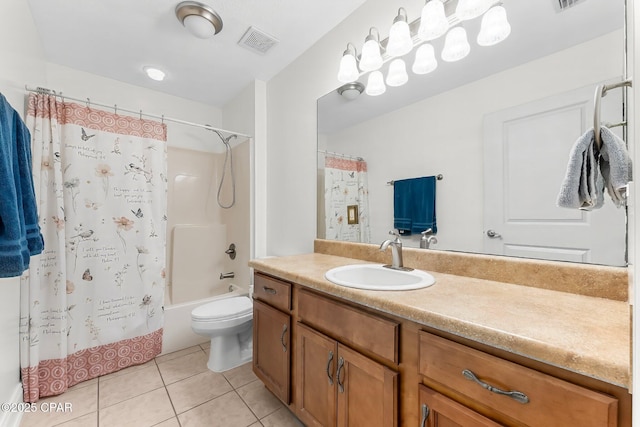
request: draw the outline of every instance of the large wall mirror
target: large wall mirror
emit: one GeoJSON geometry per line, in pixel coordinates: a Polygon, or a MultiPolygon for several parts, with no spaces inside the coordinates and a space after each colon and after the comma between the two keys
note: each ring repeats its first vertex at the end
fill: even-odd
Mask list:
{"type": "MultiPolygon", "coordinates": [[[[471,53],[461,61],[449,63],[441,60],[442,38],[433,42],[439,67],[425,76],[410,73],[414,52],[407,54],[409,82],[402,87],[390,87],[380,96],[361,95],[351,100],[334,90],[318,100],[318,238],[381,243],[394,227],[394,187],[391,181],[417,177],[443,175],[436,183],[437,243],[430,249],[459,251],[621,266],[626,265],[626,209],[615,207],[608,195],[602,208],[590,212],[556,207],[556,198],[567,168],[571,146],[593,123],[593,97],[597,84],[623,80],[625,63],[624,0],[584,0],[562,11],[554,1],[503,1],[513,32],[502,44],[482,48],[475,43],[480,20],[464,22],[471,44],[471,53]],[[355,170],[336,173],[335,163],[360,161],[355,170]],[[357,203],[343,196],[360,192],[357,203]]],[[[617,123],[623,120],[623,89],[615,89],[602,99],[602,122],[617,123]]],[[[419,247],[420,234],[402,237],[405,246],[419,247]]],[[[622,138],[625,130],[618,126],[614,132],[622,138]]],[[[363,40],[369,29],[364,27],[363,40]]],[[[360,81],[366,85],[366,74],[360,81]]]]}

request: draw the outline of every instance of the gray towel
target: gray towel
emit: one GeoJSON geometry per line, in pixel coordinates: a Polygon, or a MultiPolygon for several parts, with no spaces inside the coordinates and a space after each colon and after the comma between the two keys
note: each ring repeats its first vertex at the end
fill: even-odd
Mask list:
{"type": "Polygon", "coordinates": [[[602,174],[607,191],[617,208],[625,205],[627,185],[632,179],[632,164],[624,142],[613,133],[607,127],[602,127],[601,132],[602,146],[600,152],[601,157],[600,162],[600,170],[602,174]]]}
{"type": "Polygon", "coordinates": [[[604,187],[617,207],[624,206],[626,199],[626,187],[632,176],[631,160],[626,149],[625,143],[606,127],[601,127],[601,136],[602,144],[599,154],[595,149],[594,130],[590,129],[577,140],[572,147],[565,177],[557,199],[557,206],[562,207],[590,210],[602,207],[604,202],[604,187]]]}
{"type": "Polygon", "coordinates": [[[604,183],[601,175],[598,170],[594,145],[594,132],[591,128],[575,142],[571,150],[566,173],[557,200],[557,206],[561,207],[588,210],[601,207],[604,201],[603,194],[604,183]]]}

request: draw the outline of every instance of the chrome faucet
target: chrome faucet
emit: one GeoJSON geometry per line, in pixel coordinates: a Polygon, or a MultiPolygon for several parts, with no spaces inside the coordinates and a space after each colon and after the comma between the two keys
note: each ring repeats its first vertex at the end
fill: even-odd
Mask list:
{"type": "Polygon", "coordinates": [[[420,248],[425,249],[429,249],[431,244],[437,244],[438,242],[437,238],[433,234],[433,232],[431,228],[421,232],[422,236],[420,240],[420,248]]]}
{"type": "Polygon", "coordinates": [[[402,248],[402,243],[399,235],[394,229],[388,233],[396,237],[394,240],[388,239],[382,242],[380,246],[380,251],[385,251],[387,247],[391,246],[392,254],[392,265],[385,265],[385,267],[398,270],[403,270],[408,271],[413,269],[403,267],[402,248]]]}

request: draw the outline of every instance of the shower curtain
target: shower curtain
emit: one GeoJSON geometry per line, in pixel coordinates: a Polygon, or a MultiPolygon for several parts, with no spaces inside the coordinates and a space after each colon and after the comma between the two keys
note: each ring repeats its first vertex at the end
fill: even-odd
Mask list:
{"type": "Polygon", "coordinates": [[[325,155],[325,210],[326,238],[336,240],[369,243],[370,239],[367,165],[364,160],[354,160],[325,155]]]}
{"type": "Polygon", "coordinates": [[[152,359],[161,352],[163,316],[166,204],[166,126],[158,122],[118,115],[77,104],[60,102],[52,95],[30,94],[26,123],[32,135],[33,173],[36,196],[45,248],[38,262],[33,262],[21,279],[20,358],[25,402],[35,402],[41,397],[59,394],[74,384],[152,359]]]}

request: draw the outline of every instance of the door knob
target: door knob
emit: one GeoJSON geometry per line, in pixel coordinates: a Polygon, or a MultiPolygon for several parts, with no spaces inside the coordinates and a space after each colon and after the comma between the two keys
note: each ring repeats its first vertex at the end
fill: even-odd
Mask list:
{"type": "Polygon", "coordinates": [[[489,238],[501,238],[502,236],[498,233],[495,231],[490,229],[490,230],[487,231],[486,234],[489,238]]]}

